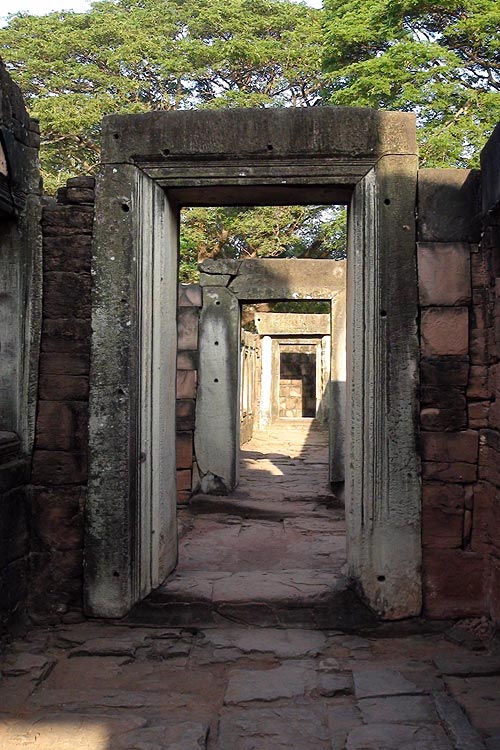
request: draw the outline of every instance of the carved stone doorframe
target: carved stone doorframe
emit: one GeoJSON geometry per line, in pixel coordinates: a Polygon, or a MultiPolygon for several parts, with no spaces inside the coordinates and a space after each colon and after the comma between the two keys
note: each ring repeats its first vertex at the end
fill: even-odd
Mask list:
{"type": "Polygon", "coordinates": [[[175,293],[177,256],[178,210],[183,205],[349,203],[347,458],[346,500],[349,572],[372,607],[387,619],[420,614],[420,493],[416,411],[418,342],[414,211],[416,191],[417,157],[414,115],[369,110],[323,107],[306,109],[163,112],[105,118],[103,129],[103,165],[97,185],[90,413],[90,476],[85,549],[85,592],[87,612],[102,616],[122,616],[176,564],[174,467],[175,407],[175,293]]]}

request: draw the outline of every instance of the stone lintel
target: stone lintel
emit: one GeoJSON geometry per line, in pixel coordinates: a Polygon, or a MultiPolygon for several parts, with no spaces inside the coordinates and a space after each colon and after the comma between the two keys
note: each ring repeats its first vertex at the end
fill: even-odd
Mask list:
{"type": "Polygon", "coordinates": [[[409,113],[376,111],[368,108],[334,107],[321,108],[241,109],[152,112],[136,115],[113,115],[103,119],[102,163],[147,162],[175,164],[175,160],[188,161],[193,159],[206,160],[256,159],[271,163],[285,158],[314,160],[320,157],[335,157],[354,161],[365,157],[373,164],[379,156],[386,154],[417,154],[415,116],[409,113]]]}
{"type": "Polygon", "coordinates": [[[330,335],[330,314],[305,313],[301,314],[293,313],[269,313],[255,312],[255,321],[257,332],[261,335],[282,336],[299,335],[330,335]]]}

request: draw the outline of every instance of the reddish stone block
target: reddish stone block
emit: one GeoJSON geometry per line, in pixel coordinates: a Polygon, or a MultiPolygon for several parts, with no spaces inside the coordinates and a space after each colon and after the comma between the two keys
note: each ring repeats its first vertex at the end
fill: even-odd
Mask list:
{"type": "Polygon", "coordinates": [[[41,346],[42,352],[51,352],[79,354],[85,354],[90,355],[91,324],[90,320],[82,320],[52,319],[43,321],[42,329],[41,346]]]}
{"type": "Polygon", "coordinates": [[[440,386],[466,386],[469,374],[469,361],[468,357],[439,357],[437,358],[423,358],[420,363],[420,369],[421,381],[423,385],[440,386]]]}
{"type": "Polygon", "coordinates": [[[177,504],[180,505],[185,505],[188,503],[191,496],[191,492],[189,491],[183,490],[177,492],[177,504]]]}
{"type": "Polygon", "coordinates": [[[87,401],[89,393],[89,376],[57,375],[42,373],[39,378],[39,398],[43,400],[66,401],[87,401]]]}
{"type": "Polygon", "coordinates": [[[463,389],[457,387],[423,385],[420,390],[420,400],[422,405],[439,409],[444,409],[458,411],[466,410],[466,401],[463,389]]]}
{"type": "Polygon", "coordinates": [[[92,239],[90,235],[77,235],[69,237],[62,237],[58,236],[44,237],[43,244],[43,262],[44,272],[51,271],[82,272],[90,272],[91,262],[91,245],[92,239]]]}
{"type": "Polygon", "coordinates": [[[184,351],[182,352],[178,352],[177,357],[177,370],[198,370],[198,353],[195,351],[184,351]]]}
{"type": "Polygon", "coordinates": [[[500,488],[500,435],[497,431],[488,429],[489,430],[481,430],[480,435],[479,462],[479,478],[490,482],[500,488]]]}
{"type": "Polygon", "coordinates": [[[467,398],[486,399],[490,397],[490,388],[488,380],[489,376],[487,367],[483,365],[471,365],[469,373],[469,378],[467,390],[467,398]]]}
{"type": "Polygon", "coordinates": [[[488,419],[490,403],[489,401],[482,401],[480,402],[470,402],[468,405],[468,423],[470,428],[474,429],[487,428],[488,426],[488,419]]]}
{"type": "Polygon", "coordinates": [[[439,306],[462,305],[470,303],[471,294],[470,246],[465,243],[418,243],[418,272],[419,298],[421,306],[439,306]]]}
{"type": "Polygon", "coordinates": [[[32,529],[38,543],[57,550],[83,549],[84,526],[83,514],[86,494],[84,487],[71,487],[52,489],[36,487],[33,492],[32,501],[32,529]]]}
{"type": "Polygon", "coordinates": [[[95,196],[94,190],[90,188],[76,187],[68,187],[66,190],[66,199],[69,204],[86,204],[93,205],[95,196]]]}
{"type": "Polygon", "coordinates": [[[424,482],[422,488],[422,499],[423,507],[429,508],[433,507],[456,510],[461,510],[464,508],[466,492],[466,488],[462,486],[458,485],[434,482],[424,482]]]}
{"type": "Polygon", "coordinates": [[[439,619],[480,616],[486,613],[486,591],[484,574],[485,570],[484,561],[482,556],[470,551],[456,549],[452,550],[424,549],[423,554],[423,580],[424,612],[427,617],[439,619]]]}
{"type": "Polygon", "coordinates": [[[202,291],[201,286],[194,284],[179,284],[178,301],[178,307],[193,307],[202,308],[202,291]]]}
{"type": "Polygon", "coordinates": [[[475,287],[484,288],[488,286],[489,282],[489,273],[487,263],[483,253],[476,253],[471,255],[471,269],[472,285],[475,287]]]}
{"type": "Polygon", "coordinates": [[[490,558],[490,570],[489,593],[490,616],[495,624],[500,624],[500,560],[495,558],[490,558]]]}
{"type": "Polygon", "coordinates": [[[192,473],[190,469],[183,469],[176,472],[177,491],[191,491],[192,473]]]}
{"type": "Polygon", "coordinates": [[[93,206],[72,206],[57,205],[53,206],[45,206],[42,213],[42,224],[44,236],[56,236],[83,234],[91,234],[93,229],[94,211],[93,206]]]}
{"type": "Polygon", "coordinates": [[[47,487],[65,485],[78,485],[85,484],[87,480],[87,453],[81,453],[57,451],[35,450],[33,459],[32,482],[35,485],[41,485],[47,487]]]}
{"type": "Polygon", "coordinates": [[[464,483],[473,482],[477,480],[477,467],[475,464],[456,462],[451,463],[431,462],[422,462],[422,476],[426,479],[436,481],[464,483]]]}
{"type": "Polygon", "coordinates": [[[465,409],[458,411],[447,409],[429,408],[425,408],[421,410],[420,419],[422,430],[439,431],[449,431],[454,432],[458,430],[462,430],[467,427],[467,415],[465,409]]]}
{"type": "Polygon", "coordinates": [[[422,547],[451,549],[461,547],[463,532],[463,519],[464,511],[461,509],[442,507],[424,507],[422,514],[422,547]]]}
{"type": "Polygon", "coordinates": [[[88,355],[78,354],[50,352],[42,352],[39,359],[40,369],[40,373],[44,374],[59,375],[89,375],[90,359],[88,355]]]}
{"type": "Polygon", "coordinates": [[[198,327],[199,313],[196,308],[180,308],[178,312],[177,331],[178,335],[177,350],[197,350],[198,346],[198,327]]]}
{"type": "Polygon", "coordinates": [[[81,452],[86,450],[87,443],[88,408],[86,403],[79,402],[39,401],[36,428],[36,448],[40,450],[59,451],[74,451],[81,452]]]}
{"type": "Polygon", "coordinates": [[[176,438],[176,451],[177,469],[191,469],[193,462],[193,437],[192,432],[178,432],[176,438]]]}
{"type": "Polygon", "coordinates": [[[91,277],[89,273],[47,272],[44,275],[43,316],[48,319],[70,318],[83,319],[89,319],[91,315],[91,305],[90,301],[91,287],[91,277]]]}
{"type": "Polygon", "coordinates": [[[196,398],[197,382],[197,371],[193,370],[186,370],[182,371],[177,371],[176,382],[176,399],[192,399],[196,398]]]}
{"type": "Polygon", "coordinates": [[[189,400],[177,400],[176,405],[176,427],[178,431],[193,430],[195,425],[195,402],[193,398],[189,400]]]}
{"type": "Polygon", "coordinates": [[[469,349],[468,314],[468,309],[464,307],[449,308],[443,307],[435,307],[422,310],[421,325],[421,348],[423,357],[432,357],[444,355],[458,356],[467,354],[469,349]]]}
{"type": "Polygon", "coordinates": [[[474,492],[473,527],[471,545],[473,550],[482,554],[490,554],[492,550],[495,540],[500,533],[500,491],[488,482],[482,481],[475,486],[474,492]]]}
{"type": "Polygon", "coordinates": [[[422,458],[427,461],[448,462],[462,462],[473,463],[477,462],[478,455],[479,433],[473,430],[467,430],[455,433],[426,432],[421,435],[421,442],[422,458]]]}

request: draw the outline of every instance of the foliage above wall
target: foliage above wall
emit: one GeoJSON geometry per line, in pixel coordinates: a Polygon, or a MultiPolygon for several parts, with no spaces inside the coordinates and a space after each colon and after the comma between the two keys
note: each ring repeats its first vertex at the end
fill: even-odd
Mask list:
{"type": "Polygon", "coordinates": [[[329,93],[327,97],[331,104],[356,105],[416,112],[418,119],[421,162],[424,167],[477,166],[480,151],[500,117],[500,3],[496,0],[345,0],[325,0],[325,31],[324,44],[329,93]]]}

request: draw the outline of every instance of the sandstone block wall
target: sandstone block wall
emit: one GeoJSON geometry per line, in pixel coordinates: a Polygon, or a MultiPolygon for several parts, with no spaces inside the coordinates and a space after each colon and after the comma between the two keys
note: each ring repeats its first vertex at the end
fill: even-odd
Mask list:
{"type": "Polygon", "coordinates": [[[196,466],[194,462],[193,445],[195,421],[195,413],[197,382],[198,359],[199,316],[202,303],[202,291],[199,285],[179,285],[177,333],[178,335],[176,414],[177,436],[177,486],[179,503],[185,503],[189,498],[193,484],[193,471],[196,472],[196,466]]]}
{"type": "Polygon", "coordinates": [[[495,321],[499,245],[496,218],[492,213],[481,221],[480,174],[465,170],[422,170],[419,183],[419,224],[418,263],[421,345],[421,394],[422,522],[424,613],[431,618],[461,617],[491,614],[498,619],[500,595],[499,561],[500,515],[498,511],[500,438],[495,392],[498,355],[495,321]]]}
{"type": "Polygon", "coordinates": [[[55,615],[63,615],[72,608],[80,606],[82,585],[83,535],[87,474],[87,440],[91,321],[91,278],[90,269],[92,234],[94,215],[94,178],[78,177],[68,181],[66,188],[59,191],[57,202],[51,201],[45,205],[42,216],[43,238],[43,317],[40,361],[38,405],[32,475],[32,573],[31,600],[33,612],[51,612],[55,615]]]}
{"type": "Polygon", "coordinates": [[[29,557],[29,483],[36,390],[39,324],[41,238],[40,233],[40,178],[38,166],[39,124],[29,118],[20,89],[15,85],[0,59],[0,633],[14,619],[23,615],[28,591],[29,557]]]}

